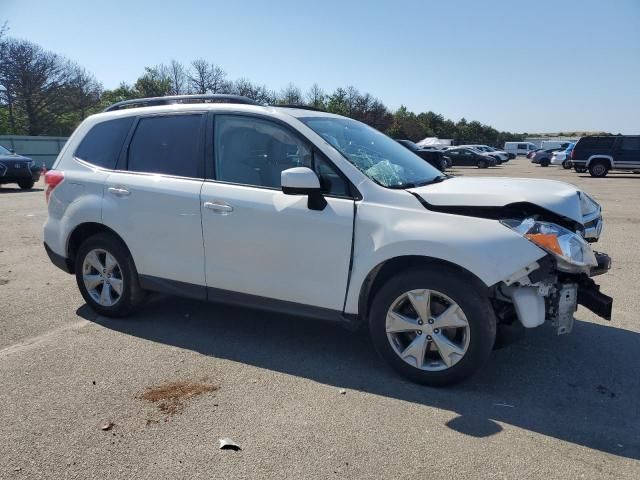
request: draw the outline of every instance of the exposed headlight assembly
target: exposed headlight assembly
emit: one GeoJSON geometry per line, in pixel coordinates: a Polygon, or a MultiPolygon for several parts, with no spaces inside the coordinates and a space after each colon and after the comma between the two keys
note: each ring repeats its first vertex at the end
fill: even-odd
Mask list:
{"type": "Polygon", "coordinates": [[[532,218],[527,218],[523,220],[505,219],[500,222],[523,236],[539,247],[556,257],[558,270],[569,273],[589,273],[591,267],[597,266],[597,261],[589,244],[579,235],[565,228],[553,223],[538,221],[532,218]]]}

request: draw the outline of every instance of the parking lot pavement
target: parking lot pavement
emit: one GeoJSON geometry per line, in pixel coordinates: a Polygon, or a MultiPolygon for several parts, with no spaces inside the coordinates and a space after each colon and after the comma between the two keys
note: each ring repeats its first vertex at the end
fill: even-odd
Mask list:
{"type": "Polygon", "coordinates": [[[552,167],[536,167],[521,157],[504,166],[485,170],[462,168],[452,170],[455,175],[542,177],[568,181],[586,190],[603,204],[606,226],[598,248],[614,257],[612,272],[599,278],[603,291],[614,296],[613,321],[603,321],[580,307],[573,333],[558,337],[547,327],[530,330],[523,341],[497,351],[479,375],[454,388],[434,389],[413,385],[392,374],[374,353],[365,332],[350,333],[332,325],[164,296],[153,296],[144,309],[130,319],[114,320],[98,316],[85,306],[72,278],[51,266],[41,245],[41,227],[46,214],[43,191],[22,192],[4,185],[0,192],[0,478],[403,478],[640,478],[640,296],[637,291],[640,274],[640,252],[634,248],[640,237],[640,174],[613,174],[601,180],[552,167]],[[186,398],[176,413],[140,397],[150,388],[184,380],[219,388],[186,398]],[[241,445],[242,451],[218,450],[218,438],[230,437],[241,445]]]}

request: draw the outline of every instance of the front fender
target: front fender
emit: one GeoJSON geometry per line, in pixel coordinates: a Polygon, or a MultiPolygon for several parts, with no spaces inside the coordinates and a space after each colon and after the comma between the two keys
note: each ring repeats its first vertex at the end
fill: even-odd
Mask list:
{"type": "Polygon", "coordinates": [[[488,286],[496,284],[545,256],[545,252],[515,232],[495,220],[433,212],[423,208],[410,210],[389,208],[382,205],[364,205],[358,209],[355,233],[353,267],[345,304],[345,313],[358,313],[358,302],[360,291],[369,273],[382,263],[393,258],[407,256],[417,256],[434,258],[454,264],[472,273],[488,286]]]}

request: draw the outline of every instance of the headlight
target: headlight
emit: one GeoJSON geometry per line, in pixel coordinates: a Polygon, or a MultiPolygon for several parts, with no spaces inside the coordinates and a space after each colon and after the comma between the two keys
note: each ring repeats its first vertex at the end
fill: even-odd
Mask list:
{"type": "Polygon", "coordinates": [[[500,222],[522,235],[536,245],[556,257],[559,270],[570,273],[588,273],[592,266],[597,266],[597,261],[589,244],[579,235],[565,228],[553,223],[538,221],[532,218],[521,220],[505,219],[500,222]]]}

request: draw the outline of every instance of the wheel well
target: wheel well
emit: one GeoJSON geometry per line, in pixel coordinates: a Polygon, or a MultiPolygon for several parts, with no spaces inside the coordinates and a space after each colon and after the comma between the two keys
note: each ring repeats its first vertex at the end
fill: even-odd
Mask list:
{"type": "Polygon", "coordinates": [[[120,240],[126,248],[126,245],[120,236],[114,231],[103,224],[92,222],[87,222],[79,225],[74,229],[69,239],[67,247],[67,261],[71,271],[74,274],[75,258],[80,245],[88,238],[99,233],[110,233],[120,240]]]}
{"type": "Polygon", "coordinates": [[[487,290],[488,296],[488,286],[479,278],[469,271],[451,262],[431,257],[417,256],[411,255],[391,258],[379,264],[368,274],[363,283],[360,292],[358,306],[359,317],[363,320],[367,319],[370,305],[372,300],[377,292],[387,280],[402,271],[419,268],[440,268],[445,267],[456,271],[463,276],[467,277],[471,284],[480,289],[487,290]]]}

